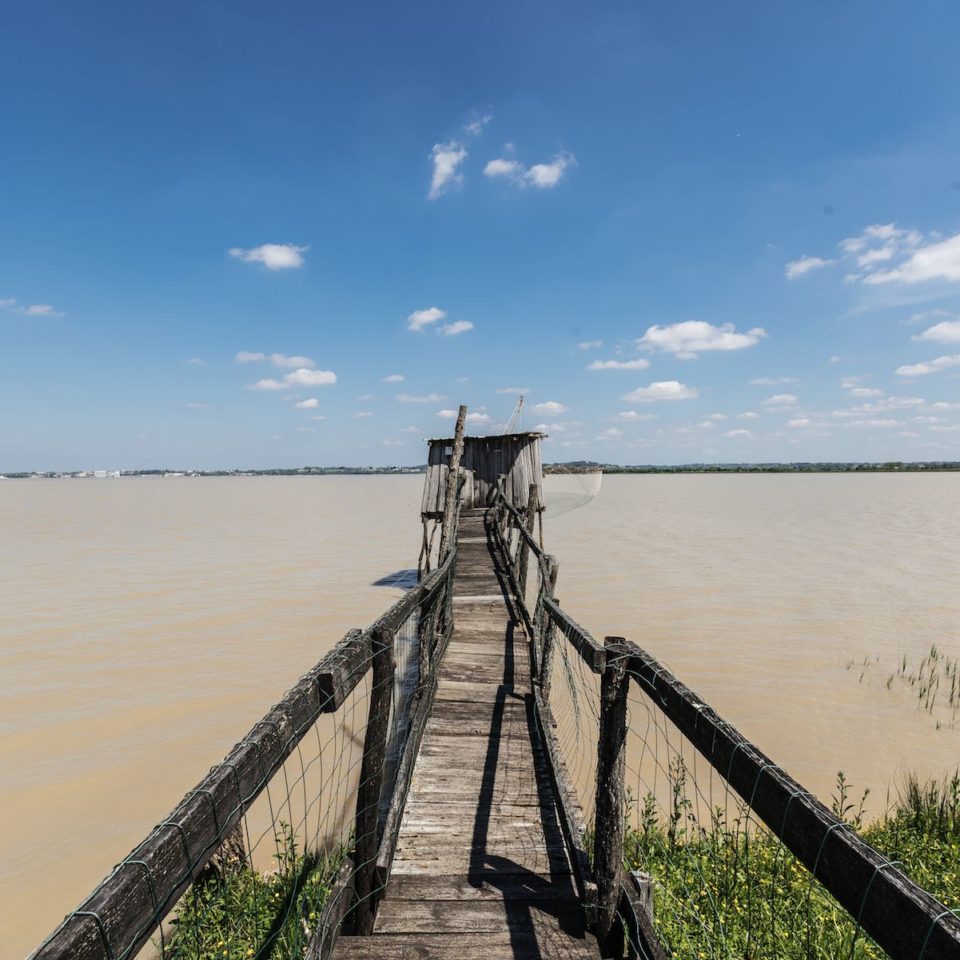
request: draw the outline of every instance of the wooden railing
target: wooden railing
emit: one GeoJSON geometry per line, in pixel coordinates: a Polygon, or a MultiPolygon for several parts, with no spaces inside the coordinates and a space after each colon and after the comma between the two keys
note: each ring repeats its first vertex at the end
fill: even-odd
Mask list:
{"type": "Polygon", "coordinates": [[[577,882],[604,957],[618,956],[625,938],[631,955],[655,958],[667,956],[652,925],[650,879],[623,870],[625,805],[624,764],[628,731],[627,700],[631,690],[645,698],[708,763],[751,812],[810,873],[810,882],[820,883],[849,915],[893,960],[927,960],[960,957],[960,919],[864,840],[851,825],[839,818],[640,647],[619,637],[607,637],[601,646],[562,609],[556,598],[557,561],[543,551],[533,534],[533,518],[538,506],[533,486],[526,512],[517,511],[501,494],[494,497],[491,529],[512,581],[521,616],[531,641],[535,678],[535,712],[552,771],[577,882]],[[598,733],[594,779],[594,822],[587,824],[568,771],[569,761],[556,737],[550,685],[558,634],[586,667],[600,678],[596,707],[598,733]],[[535,569],[535,602],[528,603],[528,569],[535,569]]]}
{"type": "MultiPolygon", "coordinates": [[[[128,960],[158,934],[186,891],[215,864],[218,853],[228,843],[244,857],[240,824],[246,813],[325,713],[340,716],[362,680],[369,679],[369,694],[352,831],[345,827],[347,850],[322,915],[314,924],[305,955],[316,958],[327,957],[342,925],[357,933],[369,932],[391,863],[413,766],[437,684],[437,668],[453,628],[453,582],[456,566],[457,512],[453,515],[450,548],[435,570],[365,630],[352,630],[308,672],[186,796],[53,932],[31,956],[35,960],[128,960]],[[417,641],[417,683],[407,704],[393,701],[396,674],[395,639],[402,628],[417,641]],[[398,755],[392,769],[387,761],[388,734],[397,734],[398,755]]],[[[271,805],[272,829],[280,822],[271,805]]],[[[351,704],[355,714],[363,705],[361,701],[351,704]]],[[[344,809],[343,820],[349,826],[351,815],[344,809]]]]}

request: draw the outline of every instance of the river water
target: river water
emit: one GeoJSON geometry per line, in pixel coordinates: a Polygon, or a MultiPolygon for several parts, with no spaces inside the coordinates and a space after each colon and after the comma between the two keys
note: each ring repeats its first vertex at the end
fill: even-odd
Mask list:
{"type": "MultiPolygon", "coordinates": [[[[0,957],[21,958],[146,834],[280,695],[350,627],[365,625],[402,593],[373,582],[417,562],[421,476],[293,478],[177,478],[2,482],[0,489],[0,926],[0,957]]],[[[801,782],[828,802],[838,769],[859,788],[870,786],[878,810],[904,770],[942,774],[960,761],[960,736],[941,700],[930,714],[918,708],[915,688],[886,681],[905,656],[915,665],[934,643],[947,655],[960,656],[960,474],[607,476],[596,499],[580,509],[545,520],[545,546],[560,559],[558,594],[564,607],[596,636],[627,636],[651,652],[801,782]]]]}

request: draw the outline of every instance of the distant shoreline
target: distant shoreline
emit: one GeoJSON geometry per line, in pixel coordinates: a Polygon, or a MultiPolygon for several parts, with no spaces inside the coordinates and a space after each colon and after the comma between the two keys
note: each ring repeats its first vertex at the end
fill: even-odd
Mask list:
{"type": "MultiPolygon", "coordinates": [[[[960,471],[960,461],[876,462],[723,463],[701,463],[674,465],[623,465],[579,461],[566,463],[544,464],[545,475],[602,471],[605,475],[639,474],[846,473],[946,472],[960,471]]],[[[201,477],[413,475],[425,473],[426,466],[364,467],[317,467],[217,470],[177,470],[155,469],[111,471],[44,471],[0,473],[0,479],[107,479],[125,477],[201,477]]]]}

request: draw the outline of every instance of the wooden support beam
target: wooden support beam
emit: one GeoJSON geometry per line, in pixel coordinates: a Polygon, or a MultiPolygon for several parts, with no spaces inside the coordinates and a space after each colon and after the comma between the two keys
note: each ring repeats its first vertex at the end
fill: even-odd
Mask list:
{"type": "Polygon", "coordinates": [[[467,405],[460,405],[456,423],[454,444],[450,461],[447,472],[445,492],[443,526],[439,548],[439,564],[443,561],[447,552],[452,546],[452,528],[456,510],[456,504],[459,482],[459,471],[463,450],[465,425],[467,410],[467,405]]]}
{"type": "Polygon", "coordinates": [[[545,700],[549,700],[551,681],[553,654],[555,647],[555,624],[542,600],[547,596],[555,600],[555,592],[558,576],[558,559],[554,556],[548,555],[545,559],[547,574],[543,587],[545,597],[541,599],[541,613],[538,633],[541,639],[541,644],[539,670],[539,682],[542,695],[545,700]]]}
{"type": "Polygon", "coordinates": [[[524,523],[525,529],[530,536],[526,538],[521,537],[518,547],[518,557],[516,573],[517,586],[521,599],[525,602],[530,546],[533,531],[538,509],[538,491],[537,484],[531,483],[529,487],[524,523]]]}
{"type": "Polygon", "coordinates": [[[355,847],[353,858],[355,864],[353,926],[357,934],[368,934],[372,932],[375,916],[375,891],[376,863],[379,850],[379,806],[383,782],[385,751],[394,681],[393,632],[378,627],[372,633],[372,677],[368,720],[364,738],[364,745],[358,789],[355,825],[355,847]]]}
{"type": "Polygon", "coordinates": [[[595,931],[603,958],[621,957],[623,948],[622,930],[615,921],[621,893],[620,886],[623,858],[625,803],[624,783],[627,699],[629,684],[626,667],[629,654],[620,637],[605,637],[604,645],[607,656],[601,679],[600,725],[597,758],[593,868],[598,890],[596,925],[595,931]]]}

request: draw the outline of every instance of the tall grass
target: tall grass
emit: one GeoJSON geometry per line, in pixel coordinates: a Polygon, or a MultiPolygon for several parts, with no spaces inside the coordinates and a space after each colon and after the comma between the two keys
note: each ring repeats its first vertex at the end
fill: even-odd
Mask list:
{"type": "MultiPolygon", "coordinates": [[[[780,957],[790,960],[879,960],[886,955],[790,852],[740,806],[730,819],[722,808],[715,809],[708,825],[694,820],[686,793],[686,772],[680,763],[672,769],[673,787],[671,809],[660,812],[652,795],[645,798],[637,814],[636,827],[628,831],[625,852],[626,866],[652,874],[654,881],[655,926],[661,938],[675,956],[732,959],[780,957]]],[[[864,796],[854,801],[849,784],[840,774],[833,809],[881,853],[900,864],[907,874],[953,909],[960,905],[960,778],[922,785],[915,777],[905,780],[898,803],[888,814],[868,824],[863,823],[864,796]]]]}

